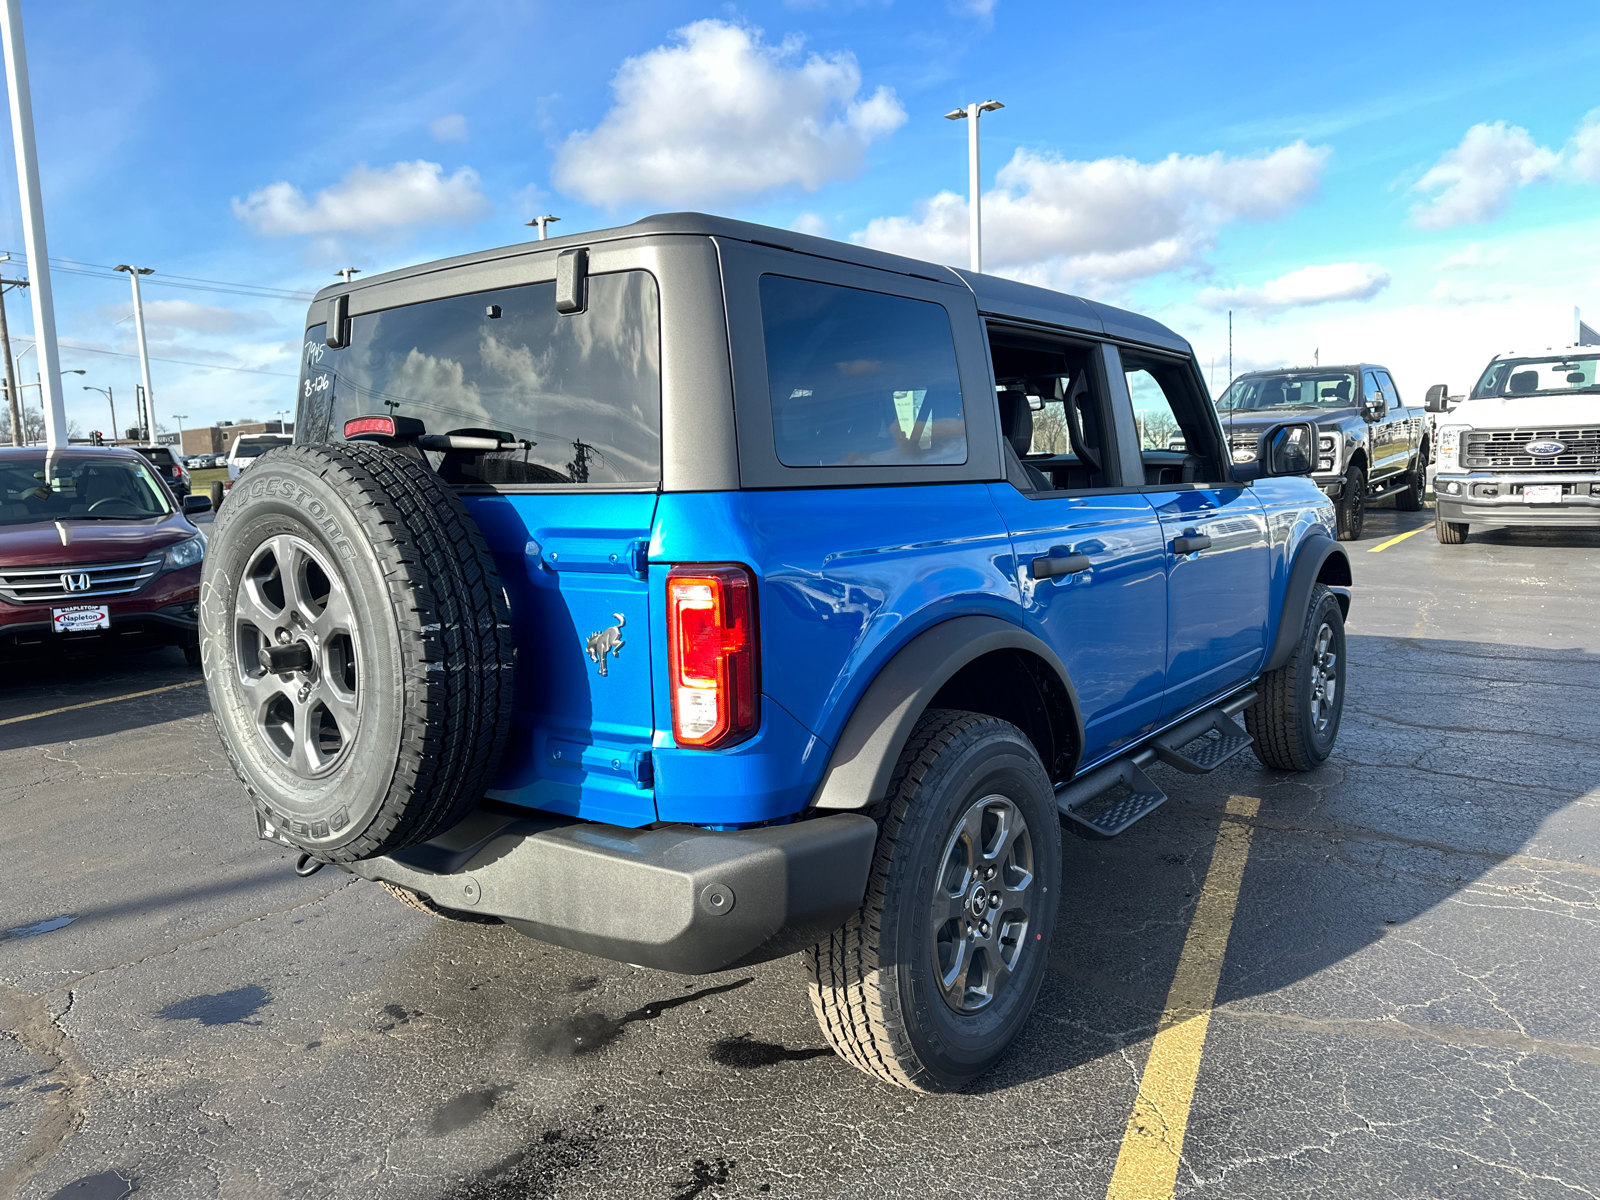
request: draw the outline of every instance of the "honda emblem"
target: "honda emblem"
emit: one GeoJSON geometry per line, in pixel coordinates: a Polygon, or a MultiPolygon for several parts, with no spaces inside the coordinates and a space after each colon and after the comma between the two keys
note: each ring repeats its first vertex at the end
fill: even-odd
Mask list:
{"type": "Polygon", "coordinates": [[[63,573],[60,577],[61,583],[64,589],[69,592],[85,592],[91,589],[91,576],[87,573],[63,573]]]}

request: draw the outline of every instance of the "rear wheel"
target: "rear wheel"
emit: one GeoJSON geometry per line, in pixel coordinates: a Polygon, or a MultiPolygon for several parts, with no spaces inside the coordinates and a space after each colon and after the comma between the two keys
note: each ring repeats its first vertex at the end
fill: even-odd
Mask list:
{"type": "Polygon", "coordinates": [[[354,443],[284,447],[264,454],[235,488],[214,525],[201,578],[201,648],[212,711],[226,751],[265,824],[319,860],[344,862],[380,855],[428,839],[452,825],[478,802],[495,768],[510,720],[513,655],[506,598],[480,533],[458,498],[425,463],[384,446],[354,443]]]}
{"type": "Polygon", "coordinates": [[[1052,786],[1032,744],[1011,724],[975,713],[938,710],[921,717],[893,776],[863,907],[842,929],[807,953],[811,998],[822,1030],[839,1054],[861,1070],[889,1083],[921,1091],[956,1091],[996,1063],[1027,1020],[1044,975],[1058,902],[1061,834],[1052,786]]]}
{"type": "Polygon", "coordinates": [[[1363,529],[1367,488],[1367,475],[1364,466],[1357,461],[1349,466],[1344,477],[1343,489],[1336,508],[1337,531],[1338,539],[1342,541],[1358,540],[1363,529]]]}
{"type": "Polygon", "coordinates": [[[1415,512],[1423,509],[1425,500],[1426,484],[1426,473],[1428,462],[1428,447],[1426,443],[1421,443],[1409,479],[1408,486],[1396,495],[1396,506],[1398,510],[1415,512]]]}
{"type": "Polygon", "coordinates": [[[1262,676],[1257,686],[1260,700],[1244,712],[1246,728],[1254,739],[1253,750],[1264,765],[1282,770],[1309,771],[1320,765],[1330,754],[1337,737],[1345,694],[1346,655],[1343,616],[1337,598],[1326,586],[1315,585],[1297,647],[1285,665],[1262,676]]]}
{"type": "Polygon", "coordinates": [[[1468,537],[1469,527],[1467,523],[1445,521],[1436,511],[1435,528],[1437,541],[1442,544],[1457,545],[1464,543],[1468,537]]]}

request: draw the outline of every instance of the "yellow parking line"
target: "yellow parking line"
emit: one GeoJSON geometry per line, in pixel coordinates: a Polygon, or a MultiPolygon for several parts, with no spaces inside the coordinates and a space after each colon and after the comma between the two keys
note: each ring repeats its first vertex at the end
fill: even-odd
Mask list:
{"type": "Polygon", "coordinates": [[[1427,524],[1418,528],[1406,532],[1385,541],[1369,549],[1369,553],[1379,552],[1431,527],[1427,524]]]}
{"type": "Polygon", "coordinates": [[[203,685],[203,679],[183,683],[71,705],[22,716],[0,719],[0,726],[12,724],[102,705],[203,685]]]}
{"type": "MultiPolygon", "coordinates": [[[[1168,1200],[1172,1197],[1203,1046],[1230,933],[1252,835],[1251,826],[1235,819],[1222,821],[1215,848],[1130,1116],[1106,1200],[1168,1200]]],[[[1251,819],[1258,813],[1259,798],[1232,795],[1227,802],[1228,817],[1251,819]]]]}

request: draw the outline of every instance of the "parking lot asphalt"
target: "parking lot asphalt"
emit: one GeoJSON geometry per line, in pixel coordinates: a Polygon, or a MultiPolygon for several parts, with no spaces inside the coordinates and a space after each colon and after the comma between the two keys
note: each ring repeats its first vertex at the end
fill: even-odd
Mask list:
{"type": "Polygon", "coordinates": [[[1109,1193],[1175,971],[1229,855],[1238,896],[1202,1047],[1196,1045],[1177,1196],[1570,1197],[1600,1195],[1593,1117],[1600,1098],[1600,629],[1600,534],[1514,530],[1440,547],[1429,530],[1373,550],[1431,517],[1377,508],[1351,554],[1356,580],[1345,722],[1333,759],[1308,776],[1267,772],[1248,753],[1208,777],[1161,774],[1172,801],[1115,841],[1065,840],[1063,915],[1035,1017],[1001,1065],[962,1096],[915,1095],[876,1084],[827,1051],[808,1008],[798,959],[697,979],[632,968],[528,941],[504,927],[440,922],[335,869],[298,879],[290,852],[255,841],[252,819],[211,728],[203,691],[176,651],[0,675],[0,1029],[0,1197],[188,1197],[376,1197],[493,1200],[528,1197],[1103,1197],[1109,1193]],[[153,694],[21,720],[17,717],[159,688],[153,694]]]}

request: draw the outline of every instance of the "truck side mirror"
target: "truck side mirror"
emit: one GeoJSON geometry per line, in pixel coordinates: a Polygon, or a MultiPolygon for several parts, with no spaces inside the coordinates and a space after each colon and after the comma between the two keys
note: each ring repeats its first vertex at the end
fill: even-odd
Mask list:
{"type": "Polygon", "coordinates": [[[1425,403],[1425,411],[1432,413],[1440,413],[1449,411],[1448,398],[1448,387],[1444,384],[1438,384],[1429,388],[1426,394],[1425,403]]]}
{"type": "Polygon", "coordinates": [[[1364,420],[1375,423],[1384,419],[1387,414],[1387,403],[1381,393],[1374,396],[1370,396],[1363,400],[1360,411],[1364,420]]]}

